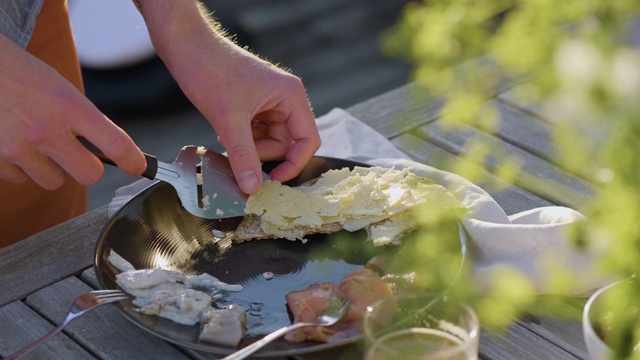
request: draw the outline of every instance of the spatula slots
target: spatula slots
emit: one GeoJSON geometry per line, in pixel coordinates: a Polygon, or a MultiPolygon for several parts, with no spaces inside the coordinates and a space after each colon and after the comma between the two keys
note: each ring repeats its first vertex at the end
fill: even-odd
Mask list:
{"type": "MultiPolygon", "coordinates": [[[[239,187],[231,169],[228,158],[224,155],[200,146],[189,145],[182,148],[173,163],[165,163],[157,160],[155,156],[144,153],[147,163],[147,170],[141,175],[147,178],[165,181],[172,185],[175,189],[183,207],[192,214],[199,217],[211,219],[219,219],[239,216],[243,216],[248,195],[243,193],[239,187]]],[[[108,158],[95,146],[83,138],[78,138],[84,145],[88,149],[104,163],[115,166],[114,162],[108,158]]],[[[264,173],[263,177],[268,178],[264,173]]]]}

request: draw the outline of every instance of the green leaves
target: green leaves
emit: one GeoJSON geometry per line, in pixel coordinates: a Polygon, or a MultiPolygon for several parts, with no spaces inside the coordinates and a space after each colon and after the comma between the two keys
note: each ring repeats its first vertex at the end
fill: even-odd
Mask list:
{"type": "MultiPolygon", "coordinates": [[[[500,124],[500,114],[484,101],[495,96],[505,79],[526,80],[510,91],[513,101],[532,106],[555,130],[553,136],[558,166],[593,183],[597,189],[596,195],[585,208],[579,209],[589,220],[575,229],[576,247],[602,250],[606,255],[601,264],[603,273],[631,277],[640,273],[640,52],[626,42],[631,20],[640,16],[640,1],[618,0],[512,0],[426,0],[407,5],[398,23],[383,34],[381,44],[386,55],[403,57],[414,65],[413,77],[420,90],[444,101],[440,123],[447,127],[473,126],[489,133],[500,124]]],[[[494,308],[507,309],[514,316],[531,303],[533,291],[527,281],[515,272],[496,273],[495,288],[489,300],[476,302],[477,310],[486,323],[498,327],[507,325],[505,318],[495,319],[486,314],[500,313],[494,308]]],[[[470,156],[449,167],[473,180],[484,158],[494,152],[480,139],[470,138],[466,146],[470,156]]],[[[505,159],[502,166],[491,170],[503,180],[511,181],[519,176],[520,163],[515,159],[505,159]]],[[[571,280],[563,276],[561,268],[550,269],[558,272],[558,287],[571,280]]],[[[447,257],[424,252],[421,256],[430,257],[438,269],[437,261],[447,257]]],[[[636,286],[630,297],[640,300],[640,287],[636,286]]],[[[459,287],[455,290],[461,297],[473,295],[459,287]]],[[[439,274],[434,280],[448,278],[439,274]]]]}

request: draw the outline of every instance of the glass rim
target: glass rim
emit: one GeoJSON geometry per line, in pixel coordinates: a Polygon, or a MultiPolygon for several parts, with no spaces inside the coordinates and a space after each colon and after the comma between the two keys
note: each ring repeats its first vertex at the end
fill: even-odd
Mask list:
{"type": "Polygon", "coordinates": [[[367,357],[370,351],[379,349],[383,351],[391,347],[382,341],[395,336],[404,335],[405,333],[426,335],[424,334],[435,335],[430,331],[435,331],[442,332],[458,340],[453,346],[445,348],[441,348],[428,353],[429,356],[449,356],[467,353],[474,344],[473,341],[461,339],[445,331],[441,330],[425,328],[414,327],[391,332],[386,334],[385,334],[375,341],[373,345],[365,352],[365,358],[367,357]]]}
{"type": "MultiPolygon", "coordinates": [[[[363,334],[368,342],[375,339],[375,332],[372,331],[370,324],[372,315],[375,309],[379,308],[382,304],[391,300],[392,299],[399,299],[403,298],[408,299],[430,298],[433,302],[439,298],[443,299],[453,305],[460,307],[461,311],[468,317],[469,323],[469,329],[464,329],[465,334],[469,337],[467,339],[463,339],[465,343],[473,343],[474,340],[479,337],[480,329],[480,324],[479,319],[473,308],[468,304],[460,300],[452,299],[441,293],[435,293],[428,292],[424,293],[403,293],[391,295],[383,298],[368,306],[363,318],[362,327],[363,325],[363,334]]],[[[430,303],[425,306],[425,310],[434,304],[430,303]]]]}

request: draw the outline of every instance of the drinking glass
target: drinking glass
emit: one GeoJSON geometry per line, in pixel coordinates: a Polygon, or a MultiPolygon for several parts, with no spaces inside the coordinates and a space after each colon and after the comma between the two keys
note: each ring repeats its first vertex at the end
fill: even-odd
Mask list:
{"type": "Polygon", "coordinates": [[[452,300],[441,294],[422,293],[420,294],[400,294],[385,298],[370,307],[364,318],[364,330],[366,346],[365,360],[407,359],[462,360],[476,360],[478,355],[478,346],[480,330],[478,318],[471,307],[463,303],[452,300]]]}

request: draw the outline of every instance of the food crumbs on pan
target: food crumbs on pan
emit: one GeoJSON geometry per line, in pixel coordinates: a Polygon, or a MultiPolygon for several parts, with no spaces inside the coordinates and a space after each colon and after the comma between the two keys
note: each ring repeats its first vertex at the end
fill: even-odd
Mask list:
{"type": "Polygon", "coordinates": [[[212,234],[217,238],[223,239],[226,235],[226,233],[220,230],[216,229],[212,229],[212,234]]]}
{"type": "Polygon", "coordinates": [[[263,276],[266,280],[270,280],[274,277],[274,273],[269,271],[263,273],[263,276]]]}
{"type": "Polygon", "coordinates": [[[216,215],[219,215],[220,216],[224,214],[224,213],[225,212],[220,209],[216,209],[216,215]]]}
{"type": "Polygon", "coordinates": [[[202,197],[202,201],[203,209],[209,209],[210,207],[209,195],[204,195],[206,196],[202,197]]]}
{"type": "Polygon", "coordinates": [[[201,156],[205,156],[207,151],[207,149],[203,146],[198,146],[196,152],[197,155],[201,156]]]}

